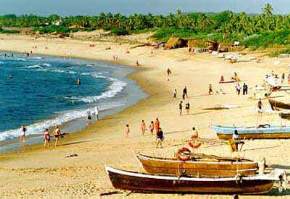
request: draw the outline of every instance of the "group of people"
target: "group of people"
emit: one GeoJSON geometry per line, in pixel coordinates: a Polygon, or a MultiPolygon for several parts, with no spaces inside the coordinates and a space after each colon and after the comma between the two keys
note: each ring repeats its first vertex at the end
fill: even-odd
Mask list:
{"type": "Polygon", "coordinates": [[[235,87],[237,95],[240,95],[242,89],[242,94],[245,95],[249,94],[248,93],[248,86],[245,82],[242,87],[241,87],[239,83],[237,83],[235,87]]]}
{"type": "MultiPolygon", "coordinates": [[[[53,132],[53,136],[55,137],[55,148],[58,145],[59,141],[59,139],[65,135],[65,133],[61,133],[59,126],[56,126],[56,127],[53,132]]],[[[51,136],[48,129],[45,129],[44,133],[43,131],[44,148],[48,147],[50,146],[51,136]]],[[[20,134],[19,139],[21,143],[25,143],[26,141],[26,137],[27,127],[24,125],[22,125],[20,129],[20,134]]]]}
{"type": "MultiPolygon", "coordinates": [[[[64,133],[62,133],[59,127],[60,126],[56,126],[56,127],[53,132],[53,135],[55,139],[55,143],[54,146],[56,147],[58,145],[60,138],[62,138],[64,135],[64,133]]],[[[44,148],[50,147],[50,144],[51,136],[49,132],[49,129],[45,129],[43,136],[44,134],[44,148]]]]}
{"type": "MultiPolygon", "coordinates": [[[[180,101],[179,106],[179,114],[182,115],[183,113],[183,101],[180,101]]],[[[190,110],[190,104],[188,101],[185,105],[185,109],[187,114],[189,114],[190,110]]]]}
{"type": "MultiPolygon", "coordinates": [[[[140,126],[141,134],[144,136],[147,130],[149,130],[151,134],[152,135],[156,134],[156,148],[162,148],[162,143],[164,139],[164,134],[161,128],[159,119],[157,117],[155,121],[151,121],[148,127],[148,129],[144,120],[142,120],[140,126]]],[[[125,129],[125,136],[128,137],[129,137],[130,132],[130,128],[129,124],[126,124],[125,129]]]]}

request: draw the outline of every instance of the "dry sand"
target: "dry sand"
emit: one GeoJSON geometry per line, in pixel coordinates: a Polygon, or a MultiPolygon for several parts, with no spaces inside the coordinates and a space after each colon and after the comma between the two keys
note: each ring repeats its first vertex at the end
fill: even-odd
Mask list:
{"type": "MultiPolygon", "coordinates": [[[[193,126],[197,127],[201,138],[212,140],[217,140],[215,133],[210,129],[210,125],[217,124],[256,125],[257,121],[256,105],[257,101],[249,98],[249,96],[236,96],[233,84],[223,85],[226,95],[218,94],[208,96],[208,85],[212,83],[214,91],[220,88],[218,82],[222,74],[228,80],[236,71],[242,80],[248,83],[250,87],[261,83],[265,74],[273,70],[280,74],[288,70],[289,59],[280,59],[278,66],[273,63],[278,60],[264,57],[261,63],[252,62],[231,64],[207,54],[189,55],[187,49],[167,50],[154,50],[150,47],[143,47],[130,49],[130,44],[119,43],[82,41],[69,39],[61,39],[35,38],[27,36],[14,36],[0,35],[0,50],[26,52],[32,49],[34,53],[67,57],[75,57],[111,61],[113,55],[118,55],[120,63],[135,66],[137,58],[142,66],[138,71],[130,75],[130,78],[136,81],[144,91],[148,93],[149,97],[128,108],[120,113],[110,116],[90,126],[78,134],[74,134],[62,141],[62,146],[45,150],[40,146],[28,146],[23,150],[13,153],[5,154],[0,156],[0,198],[99,198],[100,193],[109,192],[114,190],[104,170],[105,165],[126,169],[143,171],[135,156],[136,152],[172,157],[175,152],[191,134],[191,130],[193,126]],[[155,138],[147,132],[145,136],[141,136],[140,123],[143,118],[147,124],[158,116],[165,134],[164,149],[155,149],[155,138]],[[184,101],[189,101],[191,105],[190,114],[179,116],[178,107],[184,85],[188,88],[189,98],[184,101]],[[202,110],[204,108],[212,107],[219,104],[226,104],[237,105],[240,107],[229,110],[211,111],[202,110]],[[131,131],[128,139],[124,137],[125,124],[130,124],[131,131]],[[173,74],[167,82],[166,72],[168,66],[173,74]],[[173,99],[173,91],[176,87],[178,94],[178,99],[173,99]],[[65,158],[65,156],[74,153],[78,154],[78,157],[65,158]],[[125,53],[129,48],[130,54],[125,53]],[[95,43],[95,47],[88,46],[95,43]],[[104,50],[110,46],[111,50],[104,50]]],[[[246,142],[242,156],[256,160],[266,157],[268,164],[280,168],[290,169],[290,140],[257,140],[246,142]]],[[[131,193],[128,197],[125,193],[102,197],[105,198],[228,198],[232,196],[208,195],[146,194],[131,193]]],[[[228,146],[216,141],[217,144],[204,144],[199,151],[203,153],[232,156],[228,146]]],[[[262,123],[280,124],[281,120],[277,113],[267,113],[263,115],[262,123]]],[[[265,196],[244,196],[240,198],[277,198],[273,195],[265,196]]],[[[265,109],[270,109],[268,102],[264,101],[265,109]]],[[[279,198],[290,198],[290,195],[280,195],[279,198]]],[[[289,190],[285,194],[290,194],[289,190]]]]}

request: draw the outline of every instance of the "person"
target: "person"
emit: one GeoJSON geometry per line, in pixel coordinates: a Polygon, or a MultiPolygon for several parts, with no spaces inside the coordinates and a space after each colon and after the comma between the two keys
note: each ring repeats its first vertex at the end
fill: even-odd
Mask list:
{"type": "Polygon", "coordinates": [[[176,98],[177,96],[177,91],[178,90],[174,89],[173,98],[176,98]]]}
{"type": "Polygon", "coordinates": [[[169,78],[172,73],[170,69],[168,67],[167,72],[167,78],[168,82],[170,79],[169,78]]]}
{"type": "Polygon", "coordinates": [[[236,91],[239,96],[240,94],[241,88],[239,82],[236,86],[236,91]]]}
{"type": "Polygon", "coordinates": [[[126,124],[125,132],[125,136],[128,137],[130,132],[129,124],[126,124]]]}
{"type": "Polygon", "coordinates": [[[160,122],[158,118],[156,118],[154,125],[154,127],[157,134],[158,132],[159,127],[160,129],[160,122]]]}
{"type": "Polygon", "coordinates": [[[160,148],[163,148],[162,143],[164,139],[164,135],[162,130],[163,129],[159,128],[156,135],[157,141],[156,148],[159,148],[160,145],[160,148]]]}
{"type": "Polygon", "coordinates": [[[136,66],[140,66],[140,64],[138,60],[136,62],[136,66]]]}
{"type": "Polygon", "coordinates": [[[247,95],[248,93],[248,86],[245,82],[243,85],[243,95],[247,95]]]}
{"type": "Polygon", "coordinates": [[[224,82],[224,78],[223,74],[220,78],[220,81],[221,83],[224,82]]]}
{"type": "Polygon", "coordinates": [[[194,140],[198,139],[199,136],[198,133],[197,129],[194,127],[192,128],[193,132],[192,137],[191,135],[192,140],[194,140]]]}
{"type": "Polygon", "coordinates": [[[96,115],[98,121],[99,119],[99,110],[97,105],[95,108],[94,115],[96,115]]]}
{"type": "Polygon", "coordinates": [[[180,115],[182,115],[182,111],[183,107],[182,103],[184,102],[180,101],[179,106],[179,111],[180,115]]]}
{"type": "Polygon", "coordinates": [[[188,101],[185,106],[185,107],[187,114],[189,114],[190,108],[190,103],[188,101]]]}
{"type": "Polygon", "coordinates": [[[88,114],[87,119],[90,121],[92,119],[91,112],[89,111],[86,113],[88,114]]]}
{"type": "Polygon", "coordinates": [[[144,135],[146,130],[146,125],[143,119],[141,122],[141,129],[142,135],[144,135]]]}
{"type": "Polygon", "coordinates": [[[81,81],[79,77],[76,82],[77,85],[81,85],[81,81]]]}
{"type": "Polygon", "coordinates": [[[26,133],[27,129],[23,124],[20,129],[20,133],[21,131],[20,136],[20,142],[24,143],[25,141],[26,133]]]}
{"type": "Polygon", "coordinates": [[[55,148],[58,144],[59,140],[61,137],[61,132],[59,126],[56,126],[56,128],[54,132],[55,142],[55,148]]]}
{"type": "Polygon", "coordinates": [[[50,143],[50,137],[49,130],[47,129],[45,129],[44,134],[44,147],[45,149],[47,145],[49,148],[50,144],[49,141],[50,143]]]}
{"type": "Polygon", "coordinates": [[[185,85],[185,88],[183,90],[183,99],[185,99],[185,95],[188,99],[187,87],[185,85]]]}
{"type": "Polygon", "coordinates": [[[209,87],[208,94],[211,95],[213,94],[212,84],[209,84],[209,87]]]}
{"type": "Polygon", "coordinates": [[[153,135],[154,129],[154,122],[152,120],[149,126],[149,130],[150,128],[151,135],[153,135]]]}
{"type": "Polygon", "coordinates": [[[258,112],[258,113],[262,114],[263,110],[262,112],[263,105],[261,99],[262,98],[260,98],[257,104],[258,112]]]}
{"type": "Polygon", "coordinates": [[[234,151],[239,151],[239,144],[241,144],[240,151],[243,145],[245,143],[239,140],[239,135],[237,129],[235,129],[233,134],[232,137],[232,141],[234,145],[233,151],[236,152],[234,151]]]}
{"type": "Polygon", "coordinates": [[[285,79],[285,73],[282,73],[281,80],[282,85],[283,84],[285,79]]]}

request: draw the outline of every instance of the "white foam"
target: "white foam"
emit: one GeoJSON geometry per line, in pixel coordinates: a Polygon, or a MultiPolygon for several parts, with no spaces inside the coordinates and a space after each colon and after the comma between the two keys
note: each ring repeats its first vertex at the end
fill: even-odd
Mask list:
{"type": "Polygon", "coordinates": [[[24,68],[31,69],[38,68],[42,68],[40,65],[36,64],[37,65],[31,65],[24,68]]]}
{"type": "MultiPolygon", "coordinates": [[[[101,94],[102,95],[94,96],[79,97],[75,96],[70,98],[76,100],[81,101],[87,103],[94,103],[101,99],[111,98],[115,96],[123,90],[127,85],[127,83],[114,78],[107,78],[113,83],[107,88],[109,89],[101,94]]],[[[98,76],[99,78],[103,78],[102,76],[98,76]]]]}
{"type": "MultiPolygon", "coordinates": [[[[86,117],[88,112],[94,113],[96,109],[96,107],[91,107],[91,108],[80,110],[74,110],[67,112],[61,113],[54,119],[47,120],[42,122],[35,123],[28,126],[27,125],[27,130],[26,135],[41,135],[46,128],[48,128],[63,124],[64,123],[77,119],[86,117]]],[[[18,129],[12,129],[14,130],[3,131],[5,132],[0,132],[0,141],[9,140],[14,139],[20,136],[20,130],[18,129]]],[[[121,106],[125,104],[117,103],[114,104],[110,103],[110,104],[99,107],[98,108],[99,111],[103,111],[111,109],[121,106]]]]}

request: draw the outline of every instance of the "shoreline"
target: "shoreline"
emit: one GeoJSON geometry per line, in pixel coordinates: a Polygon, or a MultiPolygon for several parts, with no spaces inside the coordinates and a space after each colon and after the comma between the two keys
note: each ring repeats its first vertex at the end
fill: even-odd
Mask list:
{"type": "MultiPolygon", "coordinates": [[[[104,170],[104,164],[124,169],[142,171],[135,157],[135,153],[139,152],[161,156],[171,157],[190,135],[192,126],[196,126],[202,138],[210,140],[216,140],[216,136],[210,128],[211,124],[217,123],[238,124],[251,124],[256,123],[256,113],[254,109],[256,101],[250,99],[246,96],[236,96],[233,90],[234,85],[224,85],[225,95],[216,94],[212,96],[207,95],[208,84],[212,83],[215,90],[221,85],[217,83],[221,73],[227,78],[236,71],[241,75],[242,79],[252,86],[261,82],[264,74],[276,68],[272,64],[275,59],[265,58],[262,64],[250,63],[229,64],[217,58],[205,54],[189,56],[186,49],[178,49],[170,51],[155,50],[152,56],[150,47],[143,47],[136,49],[130,49],[130,55],[124,52],[131,47],[127,44],[118,44],[110,43],[112,50],[106,52],[107,43],[71,41],[58,39],[45,42],[41,41],[36,43],[41,48],[40,52],[44,51],[45,45],[49,45],[48,49],[63,56],[69,47],[73,53],[84,53],[83,56],[107,59],[111,60],[114,53],[118,54],[123,64],[139,69],[127,77],[136,81],[143,91],[147,93],[148,97],[118,113],[107,117],[100,122],[95,123],[88,128],[67,138],[61,147],[54,149],[44,150],[41,144],[24,152],[12,153],[0,158],[0,176],[11,184],[0,183],[3,196],[9,198],[30,196],[28,197],[68,198],[97,197],[102,193],[116,190],[112,186],[104,170]],[[155,149],[155,137],[147,133],[142,137],[139,127],[140,122],[143,118],[147,123],[157,117],[160,119],[162,127],[165,133],[164,149],[155,149]],[[177,106],[181,99],[180,92],[185,86],[189,87],[189,98],[185,100],[190,102],[192,109],[189,114],[179,115],[177,106]],[[239,104],[240,108],[221,111],[204,111],[203,109],[217,104],[239,104]],[[124,128],[126,123],[130,123],[131,131],[129,138],[124,138],[124,128]],[[23,187],[19,190],[12,189],[20,184],[16,179],[21,174],[23,187]],[[168,82],[166,78],[166,70],[170,66],[173,74],[168,82]],[[178,99],[172,99],[172,92],[175,87],[178,91],[178,99]],[[88,43],[97,43],[95,51],[88,47],[88,43]],[[75,158],[65,158],[65,156],[74,153],[79,155],[75,158]],[[143,67],[134,67],[137,57],[143,67]]],[[[251,159],[258,160],[266,155],[268,164],[274,164],[278,167],[290,167],[289,150],[289,140],[259,140],[247,142],[244,147],[246,151],[241,155],[251,159]]],[[[5,42],[0,39],[0,49],[14,48],[23,51],[33,46],[30,39],[22,39],[4,36],[5,42]]],[[[231,154],[227,145],[211,145],[206,143],[200,149],[201,153],[230,156],[231,154]]],[[[128,198],[157,198],[164,197],[178,198],[182,196],[175,194],[131,194],[128,198]]],[[[263,120],[279,122],[277,114],[266,114],[263,120]]],[[[279,73],[287,70],[288,59],[281,61],[279,73]]],[[[195,197],[206,198],[209,196],[196,194],[195,197]]],[[[182,197],[191,199],[192,195],[186,195],[182,197]]],[[[116,195],[111,198],[118,198],[122,195],[116,195]]],[[[256,196],[248,196],[253,199],[256,196]]],[[[230,198],[222,195],[221,197],[230,198]]]]}
{"type": "MultiPolygon", "coordinates": [[[[74,64],[84,64],[88,67],[100,67],[106,69],[117,71],[116,74],[112,74],[112,77],[116,78],[120,81],[124,82],[128,85],[126,87],[122,88],[121,92],[116,93],[116,96],[112,96],[98,102],[100,110],[100,119],[114,114],[123,110],[127,107],[133,104],[146,97],[146,95],[137,84],[135,81],[129,79],[128,76],[133,73],[138,69],[122,65],[112,64],[108,62],[93,60],[76,59],[72,60],[70,58],[69,63],[74,64]],[[120,103],[120,105],[109,108],[108,107],[109,104],[104,101],[108,101],[107,100],[113,103],[120,103]],[[136,98],[131,95],[137,95],[140,96],[136,98]],[[102,111],[102,103],[105,109],[102,111]],[[128,99],[125,102],[124,98],[128,99]]],[[[76,118],[60,124],[62,131],[69,134],[79,132],[83,129],[87,128],[87,117],[76,118]]],[[[0,154],[18,151],[23,147],[21,143],[19,145],[19,137],[14,137],[16,138],[0,141],[0,154]]],[[[40,144],[43,142],[43,138],[42,131],[41,131],[26,135],[26,142],[25,144],[29,149],[31,145],[40,144]]],[[[62,115],[73,111],[81,111],[85,109],[89,109],[95,106],[95,103],[91,104],[87,104],[86,107],[80,108],[81,107],[70,110],[67,110],[59,113],[52,116],[48,116],[48,118],[40,121],[36,121],[28,125],[28,126],[62,117],[62,115]]],[[[59,59],[58,57],[35,54],[36,55],[31,55],[32,60],[35,57],[40,57],[44,59],[48,62],[50,62],[50,60],[59,59]]],[[[8,52],[13,53],[16,58],[17,59],[23,55],[15,52],[8,52]]],[[[98,121],[94,118],[90,123],[94,123],[98,121]]],[[[18,130],[16,129],[9,129],[5,131],[18,130]]],[[[50,129],[54,128],[51,125],[49,128],[50,129]]],[[[7,53],[6,51],[1,53],[7,53]]]]}

